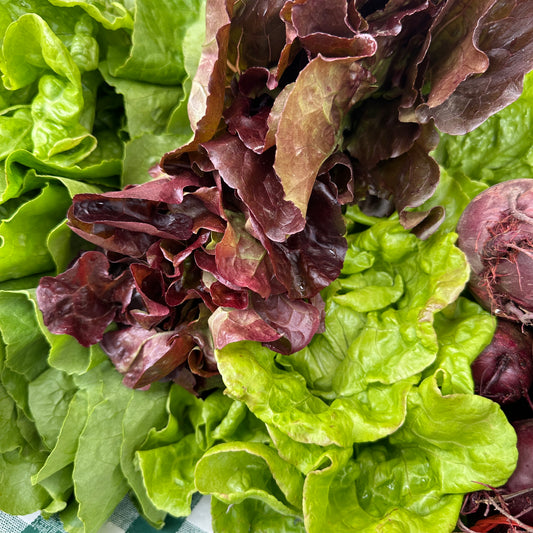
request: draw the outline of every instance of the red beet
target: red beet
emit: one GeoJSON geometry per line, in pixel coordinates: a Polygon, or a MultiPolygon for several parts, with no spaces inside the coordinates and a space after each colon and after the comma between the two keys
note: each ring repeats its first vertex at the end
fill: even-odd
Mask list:
{"type": "Polygon", "coordinates": [[[526,331],[517,323],[499,319],[495,333],[491,342],[475,360],[471,366],[476,392],[503,405],[515,402],[523,397],[529,399],[528,390],[533,382],[533,339],[530,333],[526,331]]]}
{"type": "Polygon", "coordinates": [[[517,433],[518,463],[514,472],[505,485],[500,490],[507,495],[511,495],[520,492],[524,493],[511,497],[508,496],[506,500],[510,512],[526,525],[533,525],[533,418],[519,421],[512,423],[517,433]]]}
{"type": "Polygon", "coordinates": [[[507,181],[493,186],[484,191],[472,200],[463,213],[457,227],[458,245],[466,255],[472,269],[469,287],[478,301],[495,315],[529,325],[533,325],[533,179],[517,179],[507,181]]]}

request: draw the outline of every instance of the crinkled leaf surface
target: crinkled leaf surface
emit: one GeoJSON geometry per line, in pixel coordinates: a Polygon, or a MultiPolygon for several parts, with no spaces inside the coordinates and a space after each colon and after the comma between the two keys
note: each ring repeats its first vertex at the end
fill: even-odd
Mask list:
{"type": "Polygon", "coordinates": [[[455,525],[462,500],[461,492],[476,490],[477,482],[486,483],[489,478],[497,485],[513,470],[516,457],[514,442],[515,437],[498,406],[470,393],[443,396],[437,386],[435,377],[429,377],[410,393],[409,407],[404,425],[386,440],[376,444],[361,447],[353,460],[339,452],[329,451],[331,465],[308,475],[304,488],[306,506],[304,514],[308,531],[321,531],[331,519],[339,523],[339,531],[376,531],[391,532],[400,530],[412,532],[451,531],[455,525]],[[498,455],[494,468],[486,469],[485,453],[498,455]],[[502,431],[495,443],[492,423],[502,431]],[[323,494],[329,494],[326,505],[316,505],[323,494]],[[455,417],[449,418],[453,410],[455,417]]]}
{"type": "Polygon", "coordinates": [[[369,90],[370,77],[368,72],[352,58],[330,59],[317,55],[300,73],[287,98],[277,126],[276,137],[276,156],[274,167],[281,180],[286,199],[293,202],[304,215],[315,179],[321,165],[340,143],[341,122],[348,108],[369,90]]]}
{"type": "MultiPolygon", "coordinates": [[[[437,97],[434,106],[430,100],[419,109],[420,115],[423,119],[434,118],[437,126],[440,130],[450,134],[459,135],[473,130],[491,116],[516,100],[522,92],[524,75],[533,68],[533,63],[531,50],[533,46],[533,37],[530,6],[527,0],[515,2],[501,2],[475,3],[481,6],[488,4],[490,9],[477,23],[474,17],[476,39],[475,47],[486,55],[488,63],[479,75],[469,75],[458,85],[456,90],[442,104],[437,97]]],[[[462,3],[470,11],[473,3],[462,3]]],[[[449,27],[448,19],[444,18],[443,25],[449,27]]],[[[468,70],[477,71],[470,64],[468,70]]],[[[452,70],[456,74],[456,64],[452,70]]],[[[470,18],[472,13],[465,18],[470,18]]]]}
{"type": "Polygon", "coordinates": [[[309,346],[287,358],[275,358],[273,353],[249,343],[229,344],[217,352],[217,361],[229,394],[245,402],[259,418],[285,432],[297,441],[348,446],[354,442],[372,441],[391,433],[402,424],[405,414],[407,393],[419,374],[436,360],[438,349],[437,337],[433,325],[433,315],[454,300],[463,289],[468,277],[468,268],[463,255],[454,247],[455,236],[451,234],[422,241],[405,231],[396,220],[377,224],[352,238],[344,267],[346,272],[325,291],[326,307],[325,332],[315,336],[309,346]],[[351,334],[347,337],[345,320],[349,321],[351,334]]]}

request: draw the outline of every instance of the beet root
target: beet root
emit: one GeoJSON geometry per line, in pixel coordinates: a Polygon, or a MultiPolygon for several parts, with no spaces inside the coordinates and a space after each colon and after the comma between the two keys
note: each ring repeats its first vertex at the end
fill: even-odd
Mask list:
{"type": "Polygon", "coordinates": [[[533,418],[514,422],[512,422],[517,434],[518,460],[516,469],[505,485],[500,489],[502,493],[506,495],[506,502],[510,513],[525,524],[533,526],[533,418]]]}
{"type": "Polygon", "coordinates": [[[480,304],[497,316],[520,322],[526,325],[533,325],[533,179],[517,179],[500,183],[487,189],[474,198],[463,212],[457,227],[458,245],[465,254],[471,267],[470,290],[480,304]]]}
{"type": "Polygon", "coordinates": [[[513,403],[525,397],[531,405],[528,391],[533,383],[533,338],[529,331],[523,330],[519,324],[505,320],[498,319],[496,330],[491,342],[472,363],[471,367],[476,393],[492,400],[502,405],[513,403]]]}

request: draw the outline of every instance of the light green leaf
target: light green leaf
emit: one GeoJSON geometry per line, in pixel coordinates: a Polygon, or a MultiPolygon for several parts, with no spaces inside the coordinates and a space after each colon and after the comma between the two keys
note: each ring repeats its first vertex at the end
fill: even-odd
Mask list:
{"type": "Polygon", "coordinates": [[[127,57],[114,57],[111,66],[111,74],[116,77],[127,78],[161,85],[176,86],[181,85],[186,75],[183,52],[181,43],[189,25],[195,22],[200,15],[203,20],[202,9],[202,0],[159,0],[157,10],[153,10],[153,4],[148,0],[135,0],[135,15],[132,38],[132,46],[127,57]],[[158,38],[154,39],[155,34],[158,38]]]}
{"type": "Polygon", "coordinates": [[[66,190],[61,186],[50,184],[42,189],[36,197],[21,205],[10,218],[0,223],[1,244],[0,249],[0,280],[6,280],[51,271],[54,267],[54,263],[46,244],[46,240],[51,230],[64,219],[67,210],[70,204],[70,198],[66,190]]]}
{"type": "Polygon", "coordinates": [[[304,521],[299,517],[283,514],[273,510],[270,506],[262,501],[254,499],[247,499],[242,502],[237,504],[233,503],[229,504],[225,503],[214,497],[211,497],[211,514],[213,527],[215,531],[230,531],[233,533],[260,533],[270,531],[278,533],[305,533],[304,521]]]}
{"type": "Polygon", "coordinates": [[[123,440],[122,425],[125,410],[134,391],[122,385],[122,377],[107,360],[82,376],[76,376],[75,381],[79,387],[88,391],[90,398],[88,419],[80,435],[74,460],[73,479],[75,496],[79,504],[78,516],[83,523],[86,533],[96,533],[103,525],[128,491],[128,484],[121,468],[121,461],[123,440]]]}
{"type": "Polygon", "coordinates": [[[124,161],[124,166],[122,186],[144,183],[152,179],[149,170],[153,167],[159,164],[162,155],[173,150],[186,143],[190,137],[188,133],[182,136],[178,135],[164,134],[159,135],[149,134],[145,134],[128,142],[125,146],[124,161]]]}
{"type": "Polygon", "coordinates": [[[77,391],[74,395],[70,403],[57,439],[55,446],[47,457],[39,471],[32,476],[32,483],[36,484],[40,483],[49,477],[55,474],[74,462],[75,456],[78,446],[79,437],[85,425],[88,416],[90,405],[89,407],[88,395],[86,391],[77,391]]]}
{"type": "Polygon", "coordinates": [[[56,6],[61,6],[66,7],[79,6],[87,12],[92,17],[106,29],[115,30],[122,28],[131,29],[133,26],[133,20],[132,13],[134,9],[134,1],[124,0],[126,1],[106,0],[50,0],[50,3],[56,6]]]}
{"type": "Polygon", "coordinates": [[[59,436],[62,424],[69,408],[70,402],[75,391],[74,385],[72,379],[66,374],[53,368],[49,368],[28,384],[28,402],[31,413],[37,429],[45,445],[50,449],[54,447],[59,436]]]}
{"type": "Polygon", "coordinates": [[[196,486],[201,493],[211,494],[227,504],[240,503],[244,500],[250,498],[257,499],[267,504],[279,513],[295,517],[299,516],[302,503],[303,477],[297,469],[280,458],[272,447],[261,443],[232,442],[217,445],[208,450],[197,463],[195,471],[196,486]]]}
{"type": "Polygon", "coordinates": [[[48,492],[42,486],[32,486],[30,479],[44,461],[46,454],[34,450],[28,446],[21,449],[0,454],[0,485],[2,489],[0,493],[0,508],[8,514],[19,515],[29,514],[46,508],[52,500],[48,492]]]}
{"type": "Polygon", "coordinates": [[[2,65],[4,85],[12,91],[36,83],[38,90],[31,103],[31,114],[33,121],[31,136],[35,155],[45,160],[50,159],[63,152],[69,152],[69,160],[74,164],[95,148],[96,140],[81,122],[84,99],[80,71],[66,46],[56,35],[44,19],[33,13],[23,15],[7,28],[2,47],[3,60],[2,65]]]}
{"type": "Polygon", "coordinates": [[[142,473],[147,493],[154,506],[159,509],[175,516],[186,516],[190,514],[192,497],[197,490],[194,478],[194,469],[203,452],[197,444],[194,433],[190,433],[175,443],[149,450],[142,450],[137,452],[136,457],[142,473]]]}
{"type": "Polygon", "coordinates": [[[516,434],[499,405],[481,396],[470,394],[457,394],[443,395],[437,385],[437,377],[429,377],[423,381],[417,391],[413,390],[409,399],[408,417],[400,430],[390,437],[391,445],[404,449],[413,446],[422,450],[428,457],[431,468],[440,478],[440,486],[443,492],[459,494],[479,489],[479,482],[494,486],[499,486],[505,483],[514,470],[517,458],[516,434]],[[486,457],[491,457],[490,468],[487,468],[486,457]]]}
{"type": "Polygon", "coordinates": [[[148,432],[153,429],[157,430],[163,426],[167,419],[166,404],[169,389],[168,385],[160,383],[153,383],[148,391],[136,391],[131,395],[131,399],[124,412],[122,423],[123,443],[122,443],[120,463],[122,471],[128,482],[130,489],[135,496],[143,516],[155,527],[162,527],[166,512],[157,509],[148,495],[144,483],[141,471],[136,467],[135,458],[135,453],[142,444],[148,432]]]}
{"type": "Polygon", "coordinates": [[[495,317],[470,300],[460,296],[460,298],[435,315],[435,329],[438,335],[439,349],[436,361],[433,365],[424,371],[424,377],[434,374],[438,369],[443,370],[441,388],[444,394],[459,393],[474,393],[474,385],[470,368],[472,362],[491,341],[496,327],[495,317]]]}
{"type": "Polygon", "coordinates": [[[25,291],[1,291],[0,296],[0,329],[6,348],[4,367],[18,374],[29,382],[41,374],[46,367],[46,358],[48,350],[47,344],[38,327],[35,315],[35,308],[25,291]]]}
{"type": "MultiPolygon", "coordinates": [[[[436,500],[430,494],[426,499],[426,506],[418,509],[412,510],[405,507],[405,496],[409,497],[411,482],[415,491],[421,487],[416,482],[426,483],[425,489],[431,486],[431,482],[418,458],[411,460],[409,452],[389,461],[384,446],[374,446],[369,448],[372,460],[368,464],[355,462],[345,451],[329,451],[330,464],[323,469],[312,472],[307,476],[304,488],[304,516],[307,533],[319,533],[327,530],[331,523],[335,523],[336,530],[340,533],[424,533],[449,533],[455,525],[462,502],[462,497],[457,495],[446,495],[436,500]],[[385,503],[385,507],[379,510],[367,508],[368,503],[365,492],[375,491],[377,501],[381,496],[381,491],[390,491],[391,500],[385,503]],[[373,467],[380,469],[372,479],[362,479],[366,474],[365,467],[373,467]]],[[[424,504],[424,495],[420,496],[424,504]]]]}
{"type": "Polygon", "coordinates": [[[14,401],[0,381],[0,453],[9,452],[23,447],[26,442],[17,424],[17,409],[14,401]]]}
{"type": "Polygon", "coordinates": [[[31,130],[32,132],[33,123],[30,110],[26,107],[15,110],[13,114],[6,114],[0,115],[0,159],[4,159],[12,152],[17,149],[32,149],[31,130]]]}

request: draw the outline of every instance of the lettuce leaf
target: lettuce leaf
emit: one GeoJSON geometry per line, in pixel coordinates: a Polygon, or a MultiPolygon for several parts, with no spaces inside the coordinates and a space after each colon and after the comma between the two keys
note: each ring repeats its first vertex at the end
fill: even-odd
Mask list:
{"type": "Polygon", "coordinates": [[[416,383],[421,372],[436,360],[438,349],[437,336],[433,325],[434,315],[456,299],[467,281],[469,272],[464,256],[454,245],[456,235],[450,234],[421,241],[403,229],[397,220],[379,222],[365,231],[349,236],[350,247],[341,274],[323,293],[326,303],[325,332],[316,335],[306,348],[288,357],[276,357],[267,349],[261,349],[253,343],[232,343],[217,352],[217,362],[229,394],[246,403],[259,418],[285,432],[295,440],[323,445],[334,444],[345,447],[354,443],[377,440],[395,431],[404,421],[407,395],[412,385],[416,383]]]}
{"type": "Polygon", "coordinates": [[[323,531],[332,520],[338,525],[338,531],[428,532],[432,531],[449,532],[454,528],[462,502],[462,493],[475,490],[488,474],[497,484],[502,483],[516,459],[515,438],[512,431],[507,430],[498,443],[492,442],[494,428],[508,427],[505,416],[498,406],[472,394],[442,395],[437,385],[437,377],[432,375],[410,393],[408,414],[401,429],[384,441],[362,447],[351,457],[339,452],[329,451],[330,464],[309,474],[304,489],[306,527],[308,532],[323,531]],[[498,463],[489,475],[484,463],[485,453],[493,454],[498,463]],[[325,504],[319,505],[317,501],[323,501],[325,493],[327,499],[325,504]]]}
{"type": "Polygon", "coordinates": [[[117,374],[99,347],[85,348],[66,335],[53,335],[45,328],[35,302],[34,288],[42,275],[63,271],[85,244],[65,224],[66,211],[76,193],[94,194],[121,187],[126,170],[131,181],[143,182],[150,179],[149,169],[157,163],[162,153],[186,141],[192,135],[185,110],[203,39],[204,2],[169,2],[157,9],[142,0],[109,3],[71,0],[29,0],[23,3],[3,3],[0,7],[0,223],[0,322],[0,409],[3,433],[0,442],[0,478],[10,489],[2,492],[0,507],[11,514],[26,514],[40,510],[45,517],[59,512],[68,531],[97,532],[124,494],[130,492],[149,523],[161,528],[167,514],[151,504],[133,457],[151,429],[158,430],[168,421],[165,406],[169,387],[159,383],[150,391],[134,392],[116,384],[117,374]],[[144,137],[151,139],[151,157],[139,160],[136,152],[144,137]],[[166,70],[160,68],[163,57],[152,53],[157,47],[171,57],[166,70]],[[106,467],[93,468],[96,454],[104,452],[106,467]],[[159,39],[145,38],[159,26],[159,39]],[[107,440],[107,446],[97,447],[98,440],[107,440]],[[162,108],[159,116],[152,115],[154,108],[162,108]],[[150,106],[142,101],[150,93],[150,106]]]}
{"type": "MultiPolygon", "coordinates": [[[[516,435],[498,405],[474,394],[469,365],[494,335],[494,319],[474,302],[459,296],[469,276],[463,254],[454,245],[455,235],[439,233],[422,242],[402,228],[396,216],[386,221],[371,220],[356,209],[348,210],[351,220],[371,225],[368,229],[348,235],[350,246],[341,276],[322,292],[326,303],[326,327],[303,351],[284,357],[252,342],[233,343],[215,352],[228,395],[245,404],[265,424],[279,457],[296,468],[304,477],[301,515],[292,521],[293,510],[282,511],[286,496],[277,486],[270,489],[277,501],[264,497],[253,484],[248,484],[241,478],[225,485],[220,495],[216,479],[229,479],[224,462],[232,447],[216,445],[198,461],[199,466],[217,451],[225,459],[195,471],[200,490],[213,496],[214,525],[241,530],[259,531],[265,519],[283,531],[323,531],[335,523],[336,531],[377,531],[448,532],[454,528],[465,493],[478,490],[480,482],[498,486],[506,480],[516,465],[516,435]],[[494,457],[494,467],[487,468],[486,457],[494,457]]],[[[231,461],[239,457],[243,469],[254,462],[242,451],[250,448],[245,442],[231,461]]]]}
{"type": "MultiPolygon", "coordinates": [[[[87,183],[76,192],[100,192],[132,182],[143,182],[150,179],[149,169],[156,164],[163,153],[185,142],[192,134],[185,111],[192,78],[197,68],[204,32],[205,2],[168,2],[154,11],[145,1],[105,3],[58,0],[54,2],[32,0],[21,5],[3,5],[0,9],[2,25],[2,46],[0,52],[0,131],[4,132],[0,145],[0,202],[3,207],[1,234],[4,270],[0,275],[2,280],[61,270],[79,249],[75,242],[64,240],[64,250],[70,248],[61,261],[54,264],[46,242],[63,219],[70,200],[68,194],[50,183],[64,179],[87,183]],[[135,148],[129,148],[130,142],[139,147],[144,137],[150,140],[151,155],[140,163],[135,148]],[[31,226],[32,216],[39,216],[44,222],[36,231],[31,226]],[[26,247],[13,248],[18,239],[25,239],[26,247]],[[145,37],[156,29],[159,36],[157,40],[145,37]],[[26,254],[33,254],[34,260],[29,262],[26,254]],[[15,202],[19,212],[11,207],[15,202]]],[[[67,185],[72,198],[73,187],[67,185]]]]}

